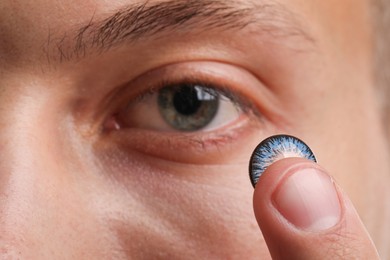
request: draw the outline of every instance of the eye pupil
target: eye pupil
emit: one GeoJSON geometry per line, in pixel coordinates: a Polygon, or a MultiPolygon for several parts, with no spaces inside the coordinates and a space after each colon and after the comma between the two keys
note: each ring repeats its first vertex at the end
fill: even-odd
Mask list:
{"type": "Polygon", "coordinates": [[[219,96],[215,90],[200,85],[188,84],[182,84],[178,85],[170,86],[161,89],[158,94],[158,104],[160,113],[162,117],[169,125],[175,129],[185,131],[194,131],[199,130],[207,126],[214,118],[217,113],[219,106],[219,96]]]}
{"type": "Polygon", "coordinates": [[[197,95],[197,91],[195,88],[188,86],[184,86],[179,88],[178,89],[174,95],[173,100],[173,104],[175,108],[180,114],[188,116],[196,113],[200,107],[201,105],[201,101],[198,97],[197,95]]]}

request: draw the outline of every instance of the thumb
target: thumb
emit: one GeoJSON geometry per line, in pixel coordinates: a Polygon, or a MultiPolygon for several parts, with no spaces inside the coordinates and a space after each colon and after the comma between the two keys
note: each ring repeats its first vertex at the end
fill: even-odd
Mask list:
{"type": "Polygon", "coordinates": [[[254,211],[257,220],[273,259],[379,259],[377,252],[371,240],[350,200],[337,186],[325,171],[316,164],[301,158],[288,158],[276,162],[264,172],[256,186],[254,197],[254,211]]]}

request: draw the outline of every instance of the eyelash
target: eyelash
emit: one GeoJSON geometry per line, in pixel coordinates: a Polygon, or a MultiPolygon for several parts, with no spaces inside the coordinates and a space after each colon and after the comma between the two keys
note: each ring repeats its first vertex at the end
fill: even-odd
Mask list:
{"type": "Polygon", "coordinates": [[[210,68],[198,63],[194,66],[170,65],[161,69],[157,69],[144,74],[131,82],[123,85],[105,101],[108,106],[102,133],[125,151],[133,151],[180,162],[194,163],[207,161],[211,158],[211,154],[219,154],[224,145],[232,146],[242,142],[242,138],[246,138],[255,131],[265,131],[268,123],[262,112],[264,108],[260,106],[260,92],[255,91],[260,83],[250,74],[245,71],[226,64],[211,63],[210,68]],[[132,106],[159,93],[161,89],[181,84],[198,85],[211,89],[213,93],[226,100],[236,107],[240,116],[231,124],[211,129],[207,129],[190,132],[168,131],[158,131],[147,129],[128,128],[123,118],[132,106]],[[259,96],[248,96],[248,93],[258,93],[259,96]]]}

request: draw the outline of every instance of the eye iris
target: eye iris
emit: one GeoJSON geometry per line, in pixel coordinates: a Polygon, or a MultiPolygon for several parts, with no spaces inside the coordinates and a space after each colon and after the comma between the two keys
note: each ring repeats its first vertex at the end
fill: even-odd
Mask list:
{"type": "Polygon", "coordinates": [[[257,183],[260,177],[269,165],[281,159],[291,157],[300,157],[308,159],[316,162],[316,158],[310,148],[302,141],[295,137],[287,135],[276,135],[268,138],[262,141],[255,149],[251,157],[249,167],[249,173],[251,182],[254,188],[257,183]]]}
{"type": "Polygon", "coordinates": [[[209,88],[198,85],[184,84],[174,86],[166,87],[160,90],[158,94],[158,104],[160,113],[164,120],[172,127],[178,130],[187,131],[195,131],[201,129],[209,124],[214,118],[218,110],[219,104],[219,97],[216,92],[209,88]]]}

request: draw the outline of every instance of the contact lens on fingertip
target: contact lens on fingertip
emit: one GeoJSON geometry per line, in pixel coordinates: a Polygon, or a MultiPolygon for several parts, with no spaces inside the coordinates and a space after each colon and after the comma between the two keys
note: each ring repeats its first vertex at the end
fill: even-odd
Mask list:
{"type": "Polygon", "coordinates": [[[255,187],[260,177],[268,167],[273,163],[283,158],[296,157],[304,158],[317,162],[315,157],[312,151],[304,142],[297,138],[289,135],[277,135],[266,138],[257,146],[252,154],[249,165],[249,174],[252,185],[255,187]]]}

